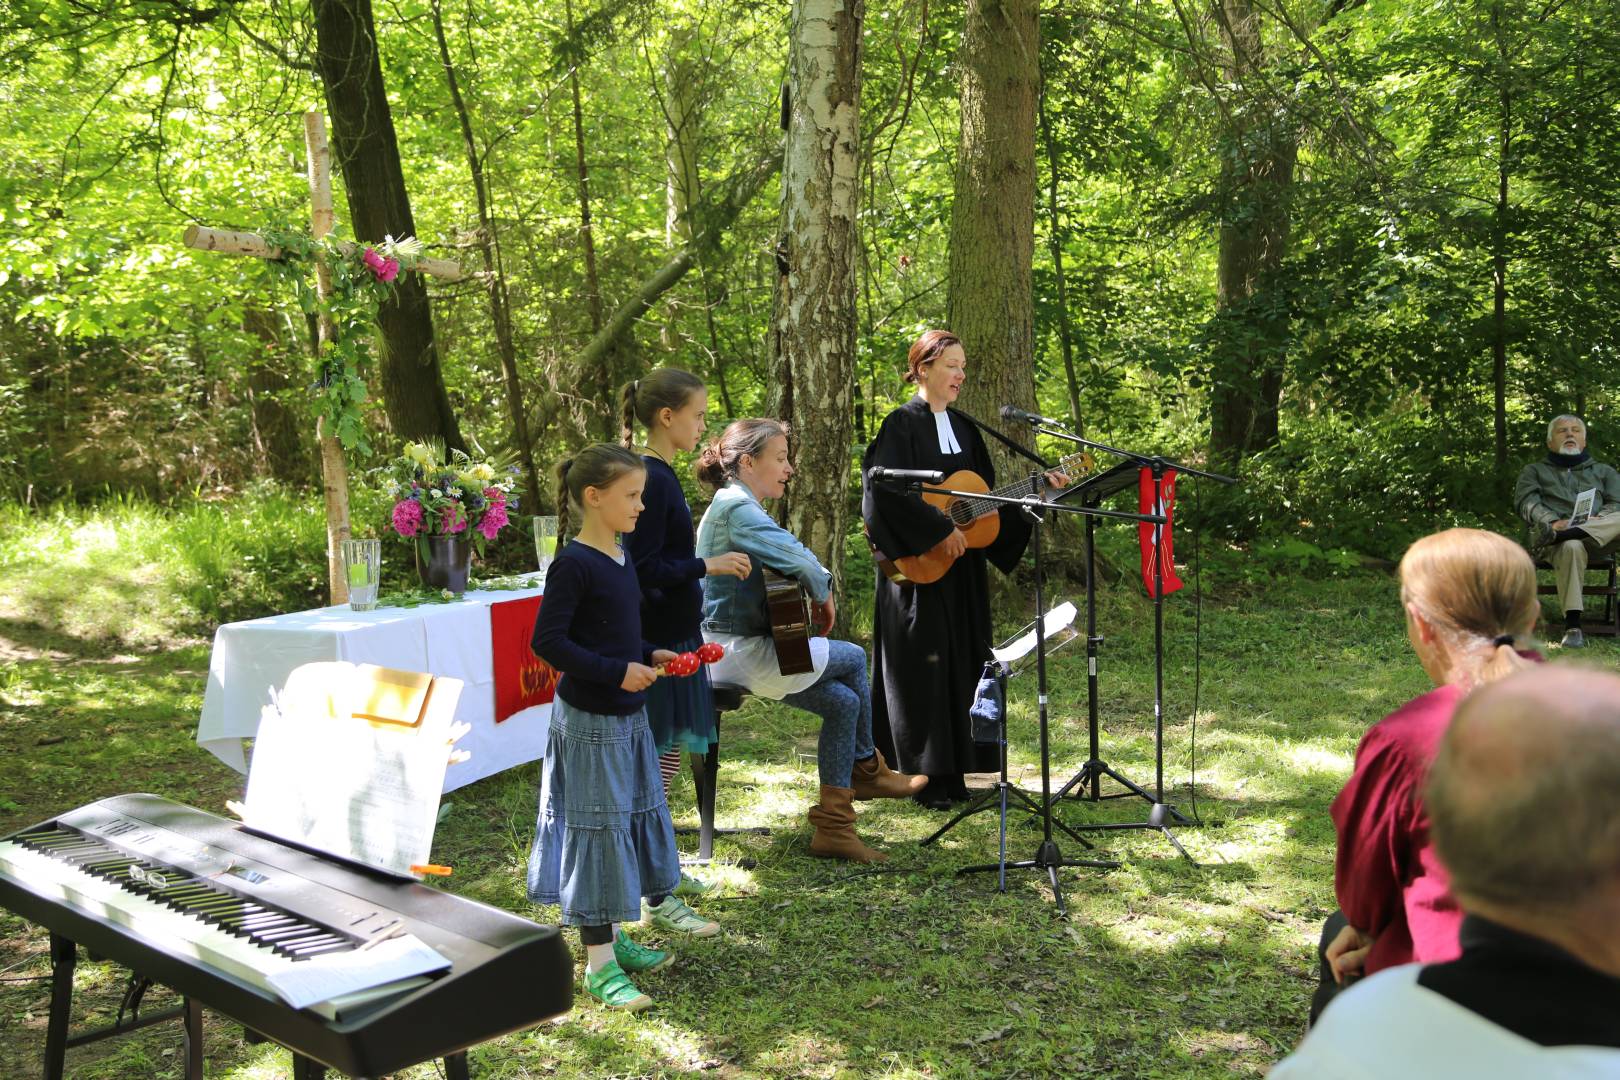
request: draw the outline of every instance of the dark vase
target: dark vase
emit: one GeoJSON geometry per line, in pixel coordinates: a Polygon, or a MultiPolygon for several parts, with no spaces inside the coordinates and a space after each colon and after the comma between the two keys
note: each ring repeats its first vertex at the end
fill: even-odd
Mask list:
{"type": "Polygon", "coordinates": [[[455,534],[418,536],[415,548],[417,572],[424,585],[432,589],[447,589],[458,596],[466,591],[473,545],[469,532],[455,534]]]}

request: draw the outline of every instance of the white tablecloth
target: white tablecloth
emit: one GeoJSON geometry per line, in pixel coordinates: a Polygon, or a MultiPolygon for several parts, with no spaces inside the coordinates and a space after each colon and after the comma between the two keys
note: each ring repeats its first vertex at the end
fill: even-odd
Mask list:
{"type": "Polygon", "coordinates": [[[455,717],[472,727],[457,747],[471,752],[471,759],[451,766],[444,781],[446,792],[543,755],[549,730],[550,704],[523,709],[498,724],[494,720],[495,687],[491,646],[491,604],[541,594],[539,587],[531,590],[468,591],[460,602],[356,612],[343,605],[223,625],[216,630],[197,742],[240,773],[248,769],[241,740],[255,735],[261,711],[295,668],[312,661],[344,660],[461,679],[465,684],[455,717]]]}

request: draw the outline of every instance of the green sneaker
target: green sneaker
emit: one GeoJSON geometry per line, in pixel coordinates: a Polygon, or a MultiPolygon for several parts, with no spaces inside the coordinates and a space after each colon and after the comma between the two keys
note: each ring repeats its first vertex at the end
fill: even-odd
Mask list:
{"type": "Polygon", "coordinates": [[[671,953],[658,950],[636,943],[628,937],[624,930],[620,928],[613,942],[613,950],[615,959],[622,970],[628,973],[657,971],[672,962],[674,958],[671,953]]]}
{"type": "Polygon", "coordinates": [[[682,871],[679,883],[675,889],[673,895],[681,897],[687,897],[700,898],[713,892],[718,886],[714,883],[708,883],[692,877],[682,871]]]}
{"type": "Polygon", "coordinates": [[[635,1013],[653,1006],[652,999],[638,990],[616,961],[607,964],[598,972],[586,971],[584,982],[586,992],[608,1007],[635,1013]]]}
{"type": "Polygon", "coordinates": [[[650,907],[646,899],[642,898],[642,925],[656,927],[669,932],[685,934],[696,937],[708,937],[717,934],[721,928],[717,922],[703,918],[672,893],[657,907],[650,907]]]}

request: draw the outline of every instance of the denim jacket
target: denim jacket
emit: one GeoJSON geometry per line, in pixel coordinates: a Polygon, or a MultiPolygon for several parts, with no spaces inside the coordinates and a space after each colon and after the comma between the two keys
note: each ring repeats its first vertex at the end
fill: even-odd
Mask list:
{"type": "Polygon", "coordinates": [[[700,559],[735,551],[749,555],[752,567],[745,580],[729,575],[706,577],[703,582],[703,630],[710,633],[760,637],[769,633],[770,625],[766,608],[762,566],[767,565],[786,576],[798,579],[819,605],[830,593],[831,575],[804,545],[772,520],[749,489],[735,479],[717,492],[697,529],[696,554],[700,559]]]}

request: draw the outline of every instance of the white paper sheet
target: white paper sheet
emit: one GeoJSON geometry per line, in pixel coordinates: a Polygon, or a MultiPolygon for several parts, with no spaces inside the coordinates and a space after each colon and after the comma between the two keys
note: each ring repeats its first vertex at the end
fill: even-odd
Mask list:
{"type": "Polygon", "coordinates": [[[335,661],[298,668],[275,703],[265,708],[254,750],[245,799],[244,821],[252,828],[398,874],[415,876],[411,867],[428,863],[450,746],[450,729],[461,684],[455,679],[435,679],[422,721],[413,728],[330,715],[325,707],[326,693],[355,675],[355,665],[335,661]]]}
{"type": "MultiPolygon", "coordinates": [[[[1034,651],[1037,640],[1033,623],[1028,632],[1004,646],[991,650],[994,658],[1004,664],[1009,664],[1034,651]]],[[[1049,641],[1072,624],[1078,613],[1074,602],[1065,602],[1047,611],[1043,625],[1044,635],[1049,641]]]]}
{"type": "Polygon", "coordinates": [[[294,1008],[302,1009],[361,991],[402,983],[401,990],[420,983],[418,976],[450,968],[450,961],[415,936],[408,934],[382,942],[375,947],[311,959],[266,977],[274,990],[294,1008]]]}

